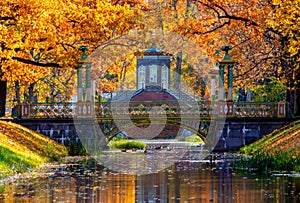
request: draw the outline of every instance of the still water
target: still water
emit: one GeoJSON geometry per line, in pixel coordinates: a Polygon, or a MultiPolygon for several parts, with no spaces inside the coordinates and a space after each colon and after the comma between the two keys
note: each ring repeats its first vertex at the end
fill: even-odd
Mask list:
{"type": "Polygon", "coordinates": [[[213,203],[262,203],[287,202],[296,203],[300,202],[300,177],[296,175],[292,176],[273,175],[268,177],[259,177],[255,174],[241,175],[233,172],[229,166],[223,163],[212,166],[206,163],[196,163],[186,162],[176,163],[163,171],[154,174],[142,175],[134,175],[122,174],[111,171],[100,166],[96,166],[90,162],[83,164],[68,164],[50,173],[45,173],[39,177],[35,176],[24,176],[11,182],[3,181],[0,184],[0,202],[11,203],[121,203],[132,203],[136,202],[141,203],[154,203],[158,202],[165,203],[169,202],[182,203],[200,203],[204,202],[213,203]]]}

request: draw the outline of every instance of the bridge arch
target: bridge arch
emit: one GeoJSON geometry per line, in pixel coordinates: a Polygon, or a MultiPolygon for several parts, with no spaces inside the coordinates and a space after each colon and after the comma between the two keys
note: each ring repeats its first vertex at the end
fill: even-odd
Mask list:
{"type": "MultiPolygon", "coordinates": [[[[207,133],[208,132],[209,124],[210,121],[201,121],[198,129],[194,127],[193,126],[179,120],[174,120],[176,119],[172,120],[167,120],[167,124],[165,125],[172,126],[182,127],[182,129],[185,129],[190,131],[195,134],[204,142],[205,142],[207,133]]],[[[120,133],[122,132],[121,130],[114,128],[109,132],[108,131],[109,136],[107,140],[108,143],[120,133]]],[[[131,130],[129,129],[133,126],[132,125],[131,121],[122,126],[123,131],[124,130],[131,130]]],[[[139,127],[147,126],[148,123],[144,121],[145,122],[138,122],[134,124],[134,126],[139,127]]],[[[161,123],[159,120],[155,120],[150,122],[152,123],[150,124],[156,124],[161,125],[161,123]]]]}

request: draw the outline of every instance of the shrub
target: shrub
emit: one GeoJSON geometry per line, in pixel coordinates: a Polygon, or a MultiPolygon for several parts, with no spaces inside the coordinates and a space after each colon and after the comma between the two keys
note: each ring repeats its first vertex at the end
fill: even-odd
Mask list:
{"type": "Polygon", "coordinates": [[[191,135],[185,138],[186,143],[187,142],[198,143],[203,143],[203,141],[198,135],[194,134],[192,135],[191,135]]]}
{"type": "Polygon", "coordinates": [[[146,144],[140,141],[121,140],[114,140],[116,141],[111,141],[109,144],[109,146],[113,148],[126,150],[133,149],[144,149],[146,146],[146,144]]]}
{"type": "Polygon", "coordinates": [[[252,96],[254,101],[257,102],[262,102],[264,101],[263,96],[265,93],[267,101],[268,102],[276,102],[285,101],[286,93],[286,88],[283,82],[279,79],[273,76],[265,80],[264,84],[260,85],[256,85],[251,88],[252,96]]]}
{"type": "Polygon", "coordinates": [[[287,152],[279,152],[272,155],[270,155],[266,153],[258,153],[252,156],[248,157],[243,157],[235,163],[236,167],[236,168],[253,169],[257,170],[257,172],[262,173],[270,172],[275,171],[294,171],[299,172],[300,161],[300,157],[293,157],[287,152]]]}
{"type": "Polygon", "coordinates": [[[71,156],[82,156],[87,155],[87,152],[80,140],[81,139],[75,139],[78,138],[74,135],[70,136],[68,140],[65,143],[65,145],[68,151],[68,155],[71,156]]]}

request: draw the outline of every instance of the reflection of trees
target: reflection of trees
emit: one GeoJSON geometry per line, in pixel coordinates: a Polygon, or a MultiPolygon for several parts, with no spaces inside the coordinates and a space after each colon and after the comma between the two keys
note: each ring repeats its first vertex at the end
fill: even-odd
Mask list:
{"type": "Polygon", "coordinates": [[[81,163],[73,163],[66,169],[53,175],[36,178],[32,177],[19,180],[7,185],[1,190],[0,201],[27,202],[37,203],[42,202],[103,202],[107,203],[126,202],[198,202],[235,202],[239,203],[246,202],[265,202],[271,199],[271,201],[277,200],[280,202],[292,201],[299,190],[300,185],[296,178],[270,177],[268,179],[245,177],[238,174],[233,174],[227,162],[215,164],[209,170],[206,165],[184,162],[179,162],[163,171],[157,173],[137,176],[125,174],[120,174],[95,165],[95,161],[84,161],[81,163]],[[276,194],[275,198],[267,195],[265,194],[276,194]]]}

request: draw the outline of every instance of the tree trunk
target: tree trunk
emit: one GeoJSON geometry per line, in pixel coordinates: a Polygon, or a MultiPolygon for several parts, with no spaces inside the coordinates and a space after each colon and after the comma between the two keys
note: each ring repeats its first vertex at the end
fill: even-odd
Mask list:
{"type": "Polygon", "coordinates": [[[182,56],[182,52],[178,53],[178,54],[176,58],[176,68],[175,75],[176,73],[175,80],[175,89],[179,90],[180,88],[180,84],[181,70],[182,56]]]}
{"type": "Polygon", "coordinates": [[[54,82],[51,81],[50,88],[50,102],[53,103],[55,102],[55,89],[54,82]]]}
{"type": "Polygon", "coordinates": [[[292,90],[287,90],[286,98],[287,106],[287,112],[286,112],[288,117],[290,117],[294,115],[294,91],[292,90]]]}
{"type": "Polygon", "coordinates": [[[15,92],[16,98],[15,99],[17,103],[17,105],[20,105],[21,103],[20,86],[19,81],[16,81],[15,84],[15,92]]]}
{"type": "Polygon", "coordinates": [[[293,117],[298,116],[300,116],[300,101],[299,97],[300,83],[298,82],[300,79],[300,71],[296,71],[298,72],[293,72],[292,76],[290,77],[291,79],[287,84],[288,90],[286,95],[287,109],[287,116],[293,117]]]}
{"type": "Polygon", "coordinates": [[[14,117],[18,117],[18,119],[21,115],[20,108],[21,101],[20,86],[19,81],[15,81],[14,89],[15,93],[14,103],[15,101],[16,103],[17,104],[13,107],[12,112],[12,116],[14,117]]]}
{"type": "Polygon", "coordinates": [[[296,73],[296,82],[294,94],[294,115],[296,116],[300,116],[300,96],[299,98],[300,90],[300,72],[299,69],[296,73]]]}
{"type": "Polygon", "coordinates": [[[6,100],[7,81],[4,81],[0,80],[0,117],[5,116],[5,112],[6,100]]]}
{"type": "Polygon", "coordinates": [[[31,104],[35,102],[34,99],[34,89],[35,83],[31,83],[28,89],[28,102],[31,104]]]}
{"type": "Polygon", "coordinates": [[[56,76],[57,78],[57,74],[55,69],[52,69],[52,76],[50,82],[50,102],[53,103],[55,102],[55,98],[57,94],[54,92],[56,92],[55,89],[55,81],[54,83],[56,76]]]}
{"type": "Polygon", "coordinates": [[[294,115],[296,116],[300,116],[300,104],[299,99],[300,101],[299,95],[300,91],[299,93],[299,88],[298,86],[298,90],[295,90],[294,99],[294,115]]]}

